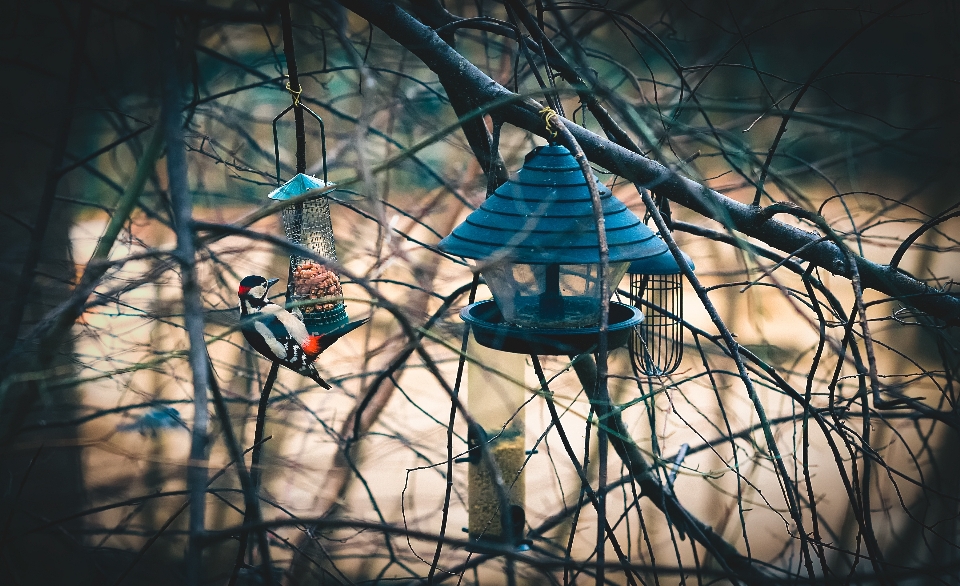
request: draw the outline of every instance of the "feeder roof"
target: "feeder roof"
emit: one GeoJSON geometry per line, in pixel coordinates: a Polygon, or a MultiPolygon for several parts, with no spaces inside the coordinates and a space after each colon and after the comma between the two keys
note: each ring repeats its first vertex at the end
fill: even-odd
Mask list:
{"type": "Polygon", "coordinates": [[[278,200],[288,200],[313,189],[323,188],[328,185],[323,181],[315,177],[299,173],[284,184],[273,191],[267,196],[271,199],[278,200]]]}
{"type": "MultiPolygon", "coordinates": [[[[663,275],[672,275],[681,274],[681,270],[673,255],[668,248],[665,251],[655,256],[639,260],[632,262],[627,271],[630,274],[663,275]]],[[[691,270],[695,270],[695,266],[690,256],[681,250],[682,257],[691,270]]]]}
{"type": "MultiPolygon", "coordinates": [[[[595,264],[599,262],[597,232],[589,190],[579,165],[567,149],[559,145],[547,145],[531,152],[516,179],[504,183],[476,210],[439,243],[439,248],[447,253],[471,259],[486,259],[502,255],[511,262],[527,264],[595,264]]],[[[655,256],[669,250],[662,241],[594,176],[600,195],[605,222],[610,262],[626,262],[655,256]]]]}

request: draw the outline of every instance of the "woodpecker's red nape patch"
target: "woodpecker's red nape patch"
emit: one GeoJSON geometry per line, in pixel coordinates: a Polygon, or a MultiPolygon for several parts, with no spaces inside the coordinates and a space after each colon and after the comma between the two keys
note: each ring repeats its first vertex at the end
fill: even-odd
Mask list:
{"type": "Polygon", "coordinates": [[[305,354],[312,357],[319,355],[322,352],[323,348],[321,341],[322,336],[309,336],[305,342],[301,346],[305,354]]]}
{"type": "Polygon", "coordinates": [[[238,290],[238,295],[240,296],[244,295],[249,292],[251,288],[249,287],[243,286],[241,285],[238,290]]]}

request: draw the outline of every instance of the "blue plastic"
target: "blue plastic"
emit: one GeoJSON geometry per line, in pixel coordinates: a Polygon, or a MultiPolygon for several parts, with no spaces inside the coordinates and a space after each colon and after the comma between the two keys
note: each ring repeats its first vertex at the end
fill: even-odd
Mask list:
{"type": "MultiPolygon", "coordinates": [[[[487,259],[495,255],[513,263],[536,264],[599,264],[599,246],[590,193],[578,163],[564,146],[548,145],[533,151],[515,179],[505,183],[438,244],[441,250],[454,255],[472,259],[487,259]]],[[[611,263],[631,261],[653,257],[669,251],[662,241],[594,176],[600,194],[611,263]]]]}
{"type": "MultiPolygon", "coordinates": [[[[663,275],[674,275],[681,274],[682,272],[672,253],[668,249],[663,252],[655,256],[635,261],[631,263],[627,271],[628,274],[663,275]]],[[[695,266],[690,256],[681,250],[682,257],[691,270],[695,270],[695,266]]]]}
{"type": "Polygon", "coordinates": [[[277,188],[267,196],[271,199],[281,201],[288,200],[304,193],[312,189],[325,188],[327,184],[315,177],[300,173],[281,186],[277,188]]]}

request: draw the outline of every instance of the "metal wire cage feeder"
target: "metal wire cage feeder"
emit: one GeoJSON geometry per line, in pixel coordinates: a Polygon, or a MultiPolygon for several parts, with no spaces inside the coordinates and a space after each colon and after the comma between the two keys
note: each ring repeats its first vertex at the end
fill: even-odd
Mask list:
{"type": "MultiPolygon", "coordinates": [[[[293,254],[290,258],[287,292],[287,303],[292,304],[300,311],[307,329],[315,335],[328,332],[348,323],[341,282],[338,274],[323,263],[311,258],[293,254]]],[[[287,207],[281,212],[286,239],[310,250],[321,258],[337,262],[335,242],[331,219],[329,200],[325,193],[287,207]]],[[[300,173],[280,186],[279,144],[277,132],[277,121],[294,107],[289,107],[276,117],[273,124],[278,188],[269,194],[268,198],[281,201],[294,198],[314,189],[324,188],[331,184],[327,180],[325,137],[322,119],[310,109],[301,104],[302,108],[311,114],[320,124],[322,153],[323,179],[300,173]]]]}
{"type": "MultiPolygon", "coordinates": [[[[630,341],[630,351],[635,369],[648,376],[664,376],[675,372],[682,360],[684,343],[683,312],[683,273],[671,252],[667,250],[659,255],[632,263],[628,270],[631,298],[634,305],[643,312],[644,319],[635,329],[630,341]]],[[[694,265],[689,256],[681,252],[684,261],[693,271],[694,265]]]]}

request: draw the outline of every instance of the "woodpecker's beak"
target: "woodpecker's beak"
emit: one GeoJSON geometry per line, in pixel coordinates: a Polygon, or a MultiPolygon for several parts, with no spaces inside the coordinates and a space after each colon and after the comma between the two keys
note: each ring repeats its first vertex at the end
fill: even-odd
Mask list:
{"type": "Polygon", "coordinates": [[[274,278],[266,281],[265,286],[268,289],[279,281],[279,279],[278,278],[274,278]]]}

